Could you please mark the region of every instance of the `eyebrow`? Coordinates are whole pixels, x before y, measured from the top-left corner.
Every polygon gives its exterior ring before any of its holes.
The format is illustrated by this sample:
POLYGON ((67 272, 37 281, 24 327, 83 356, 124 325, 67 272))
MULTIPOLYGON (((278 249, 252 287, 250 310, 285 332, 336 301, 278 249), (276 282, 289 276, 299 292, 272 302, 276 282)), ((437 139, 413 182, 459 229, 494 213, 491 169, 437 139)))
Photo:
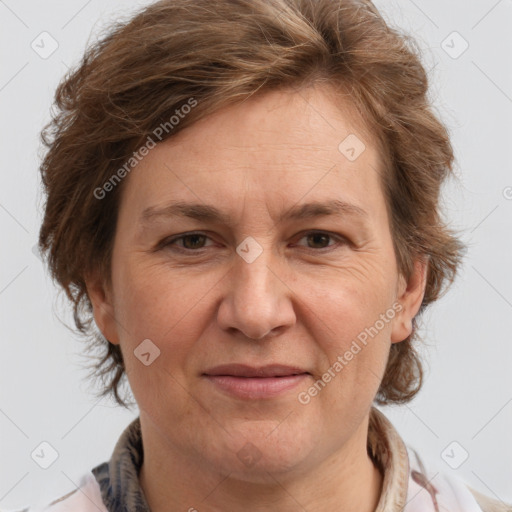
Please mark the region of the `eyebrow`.
MULTIPOLYGON (((222 224, 229 226, 233 226, 233 221, 227 213, 221 211, 215 207, 207 204, 197 203, 191 203, 175 201, 163 207, 149 207, 144 210, 140 218, 140 224, 147 224, 160 219, 165 219, 175 217, 182 217, 191 218, 199 221, 222 224)), ((368 213, 359 206, 339 200, 331 200, 329 201, 319 201, 306 203, 295 205, 280 215, 277 221, 280 222, 288 220, 298 220, 329 216, 345 216, 358 217, 364 220, 368 218, 368 213)))

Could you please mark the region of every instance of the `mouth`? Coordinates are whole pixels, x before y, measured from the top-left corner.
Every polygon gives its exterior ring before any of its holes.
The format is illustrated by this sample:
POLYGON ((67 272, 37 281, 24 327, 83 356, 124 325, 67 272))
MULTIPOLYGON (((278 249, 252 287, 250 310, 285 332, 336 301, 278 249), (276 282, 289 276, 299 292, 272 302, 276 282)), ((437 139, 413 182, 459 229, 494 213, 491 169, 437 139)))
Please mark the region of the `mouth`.
POLYGON ((303 368, 281 365, 269 365, 261 367, 255 367, 241 364, 219 365, 208 370, 202 374, 218 390, 231 396, 246 399, 259 399, 272 398, 291 390, 312 375, 303 368))
POLYGON ((258 378, 287 377, 295 375, 310 374, 306 370, 299 367, 295 367, 284 365, 273 364, 260 367, 254 367, 243 364, 227 364, 223 365, 217 366, 206 371, 203 375, 212 376, 226 376, 252 378, 258 378))

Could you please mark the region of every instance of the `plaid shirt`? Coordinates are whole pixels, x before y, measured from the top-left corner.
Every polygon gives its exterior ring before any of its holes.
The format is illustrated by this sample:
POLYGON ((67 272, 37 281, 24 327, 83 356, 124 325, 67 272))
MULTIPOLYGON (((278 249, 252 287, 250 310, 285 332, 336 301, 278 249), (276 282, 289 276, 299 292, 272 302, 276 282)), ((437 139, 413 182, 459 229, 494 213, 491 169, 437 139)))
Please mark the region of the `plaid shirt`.
MULTIPOLYGON (((379 410, 372 408, 370 417, 368 439, 368 452, 383 474, 383 483, 381 496, 375 512, 512 512, 512 508, 500 501, 492 500, 467 487, 460 481, 437 472, 429 472, 415 451, 405 445, 394 427, 379 410)), ((48 507, 41 509, 30 508, 20 512, 37 512, 41 510, 52 512, 151 512, 138 479, 143 459, 143 449, 140 425, 140 418, 136 418, 123 432, 116 445, 110 460, 99 465, 83 477, 79 488, 51 503, 48 507)))

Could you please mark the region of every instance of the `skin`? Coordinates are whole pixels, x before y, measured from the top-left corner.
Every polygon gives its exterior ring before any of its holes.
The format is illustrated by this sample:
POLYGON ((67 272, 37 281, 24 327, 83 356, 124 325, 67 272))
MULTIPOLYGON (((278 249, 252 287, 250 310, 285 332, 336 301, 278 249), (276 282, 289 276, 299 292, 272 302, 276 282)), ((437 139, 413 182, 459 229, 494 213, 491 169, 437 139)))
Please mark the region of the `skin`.
POLYGON ((112 259, 112 286, 105 286, 99 276, 91 276, 87 283, 97 325, 111 343, 120 344, 125 361, 128 379, 139 407, 144 450, 140 481, 152 512, 187 510, 210 511, 374 511, 380 497, 382 476, 366 453, 369 412, 382 378, 391 344, 400 342, 409 335, 425 289, 425 265, 417 261, 414 273, 407 282, 397 269, 385 200, 379 177, 382 165, 376 144, 356 119, 350 104, 335 103, 331 90, 319 85, 298 92, 279 90, 252 97, 241 105, 226 108, 198 122, 156 146, 129 175, 123 191, 112 259), (257 366, 276 363, 298 366, 311 373, 301 385, 273 399, 245 400, 223 394, 201 374, 214 365, 237 362, 257 366), (306 406, 298 401, 299 392, 309 389, 362 332, 395 304, 402 309, 306 406), (162 207, 175 200, 213 205, 229 216, 229 224, 179 217, 159 217, 141 224, 142 211, 150 207, 162 207), (339 199, 365 210, 365 218, 347 214, 278 221, 278 217, 296 204, 339 199), (337 147, 348 134, 356 134, 367 148, 352 162, 337 147), (161 354, 147 367, 133 353, 144 339, 151 339, 161 354), (237 254, 236 248, 250 235, 264 251, 250 264, 237 254), (247 465, 236 455, 249 442, 251 450, 261 458, 253 465, 247 465), (182 239, 164 246, 160 241, 198 230, 207 237, 182 239), (326 232, 327 237, 308 237, 310 230, 326 232))

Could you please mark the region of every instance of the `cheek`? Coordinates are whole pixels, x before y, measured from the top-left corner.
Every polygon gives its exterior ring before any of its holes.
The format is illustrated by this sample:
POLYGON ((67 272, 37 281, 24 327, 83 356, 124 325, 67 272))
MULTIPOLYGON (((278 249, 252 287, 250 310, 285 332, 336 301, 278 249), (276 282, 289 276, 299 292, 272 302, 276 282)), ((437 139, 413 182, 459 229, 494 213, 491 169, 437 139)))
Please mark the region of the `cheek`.
POLYGON ((138 405, 152 416, 161 414, 165 416, 171 415, 174 420, 188 417, 193 409, 189 394, 186 389, 186 382, 193 364, 194 347, 203 332, 209 314, 205 309, 208 304, 204 296, 209 288, 207 279, 186 279, 175 272, 164 271, 155 267, 135 270, 135 266, 131 268, 125 267, 118 272, 119 285, 116 306, 116 316, 122 326, 120 338, 127 376, 133 393, 138 405), (162 408, 162 404, 172 404, 172 408, 168 409, 162 408))
POLYGON ((161 264, 152 266, 134 264, 125 266, 118 272, 118 280, 116 308, 116 315, 120 322, 126 326, 128 340, 134 340, 147 338, 164 341, 173 332, 178 332, 194 324, 193 320, 198 318, 197 310, 209 289, 214 285, 215 279, 207 273, 195 277, 185 272, 167 268, 161 264))
POLYGON ((310 290, 305 299, 311 311, 303 315, 310 320, 309 330, 322 353, 321 373, 314 378, 331 382, 326 393, 322 392, 321 401, 327 402, 335 409, 344 409, 348 403, 358 402, 362 404, 370 403, 377 392, 385 367, 389 353, 392 323, 396 313, 393 307, 393 281, 373 273, 365 279, 353 278, 354 272, 348 272, 341 276, 339 272, 336 278, 330 281, 326 279, 321 283, 311 281, 301 288, 310 290))
MULTIPOLYGON (((369 272, 360 265, 354 265, 327 271, 322 275, 313 276, 296 280, 294 289, 298 291, 298 295, 303 303, 311 308, 311 312, 308 316, 317 320, 318 327, 323 324, 327 342, 334 347, 341 345, 340 341, 354 338, 366 328, 371 326, 392 307, 395 296, 394 292, 395 282, 393 272, 379 272, 375 271, 369 272)), ((381 330, 389 330, 391 322, 386 322, 385 329, 379 324, 381 330)))
POLYGON ((183 390, 181 386, 194 362, 192 358, 195 345, 200 338, 210 314, 206 310, 208 303, 206 293, 215 283, 210 283, 207 276, 195 279, 180 277, 179 273, 161 269, 126 266, 119 270, 116 306, 116 321, 118 321, 121 344, 127 375, 134 395, 141 406, 152 408, 151 404, 163 403, 172 397, 178 408, 186 406, 187 396, 180 397, 183 390))

